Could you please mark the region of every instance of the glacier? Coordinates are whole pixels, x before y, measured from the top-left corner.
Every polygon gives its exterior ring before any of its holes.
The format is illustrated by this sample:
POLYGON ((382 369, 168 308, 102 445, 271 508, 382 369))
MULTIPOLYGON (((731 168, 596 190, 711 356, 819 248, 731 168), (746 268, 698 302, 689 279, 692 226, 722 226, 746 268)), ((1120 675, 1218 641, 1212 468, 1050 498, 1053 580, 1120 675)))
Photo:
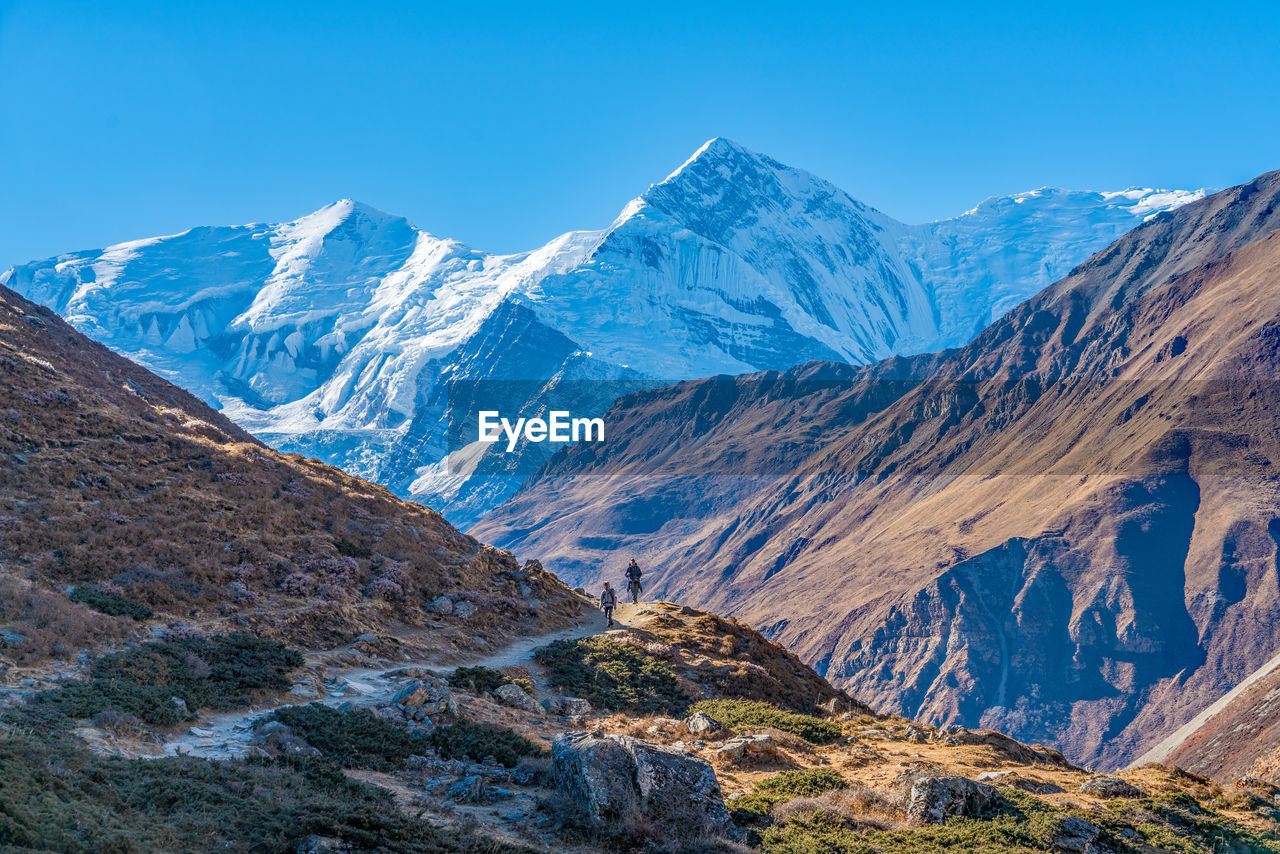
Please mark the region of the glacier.
POLYGON ((1 283, 63 315, 75 328, 190 390, 274 447, 322 459, 441 510, 455 525, 468 526, 508 496, 548 450, 535 446, 502 461, 450 439, 450 390, 461 381, 516 381, 520 405, 545 410, 549 400, 572 401, 576 414, 601 414, 622 390, 715 374, 786 368, 814 358, 860 363, 962 345, 998 317, 1137 224, 1208 192, 1142 189, 1102 192, 1045 189, 990 199, 952 219, 917 225, 900 223, 817 177, 718 137, 625 207, 607 229, 569 232, 530 252, 498 256, 420 230, 405 219, 347 199, 288 223, 197 228, 16 266, 0 274, 1 283))

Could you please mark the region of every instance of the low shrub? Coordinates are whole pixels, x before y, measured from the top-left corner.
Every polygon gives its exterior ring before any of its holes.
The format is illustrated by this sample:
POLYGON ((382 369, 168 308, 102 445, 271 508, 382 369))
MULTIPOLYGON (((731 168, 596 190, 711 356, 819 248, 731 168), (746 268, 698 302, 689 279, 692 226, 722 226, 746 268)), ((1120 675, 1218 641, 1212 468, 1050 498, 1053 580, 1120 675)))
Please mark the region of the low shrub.
POLYGON ((785 711, 765 703, 746 700, 717 699, 700 701, 691 707, 691 711, 701 711, 735 731, 769 728, 794 735, 813 744, 830 744, 840 737, 841 731, 838 725, 813 716, 785 711))
POLYGON ((340 711, 317 703, 307 705, 283 707, 272 712, 265 720, 282 722, 329 760, 343 767, 390 771, 399 766, 408 755, 424 750, 424 740, 409 733, 407 729, 382 720, 367 710, 340 711))
POLYGON ((286 674, 303 663, 301 654, 279 643, 241 634, 151 642, 96 660, 87 679, 37 694, 37 701, 50 704, 72 718, 89 718, 105 711, 128 713, 152 725, 172 725, 191 717, 199 709, 227 710, 249 705, 255 692, 286 690, 292 683, 286 674))
POLYGON ((619 711, 680 714, 688 707, 689 699, 681 688, 673 671, 664 663, 630 645, 617 642, 601 636, 589 638, 557 641, 535 652, 535 659, 546 668, 549 680, 559 690, 588 700, 596 707, 619 711))
POLYGON ((153 616, 153 611, 145 605, 131 600, 116 592, 90 586, 75 587, 69 597, 72 601, 83 604, 101 613, 111 616, 126 616, 136 621, 144 621, 153 616))
POLYGON ((829 791, 847 789, 848 783, 834 770, 823 768, 810 768, 784 771, 756 783, 752 792, 731 802, 731 815, 739 825, 759 825, 767 823, 771 811, 775 805, 795 798, 816 796, 829 791))
POLYGON ((293 852, 306 849, 313 836, 337 840, 336 849, 404 854, 529 854, 530 849, 499 843, 459 828, 437 828, 426 821, 406 816, 396 805, 391 792, 347 778, 332 762, 295 757, 215 761, 184 757, 132 760, 91 755, 71 732, 72 723, 48 706, 23 706, 0 712, 0 850, 146 854, 161 851, 293 852))
POLYGON ((452 687, 478 694, 488 693, 505 684, 511 684, 514 680, 498 670, 482 666, 472 667, 458 667, 449 677, 449 683, 452 687))
POLYGON ((1053 850, 1052 841, 1061 835, 1066 818, 1075 816, 1094 823, 1102 832, 1098 847, 1120 851, 1162 850, 1187 854, 1211 854, 1222 851, 1280 852, 1280 843, 1215 813, 1193 818, 1141 811, 1141 815, 1123 819, 1091 811, 1065 809, 1011 788, 1001 789, 1006 805, 990 816, 979 818, 952 818, 944 823, 880 830, 863 824, 858 818, 819 808, 808 812, 798 810, 754 835, 761 850, 767 854, 920 854, 938 851, 963 851, 972 854, 1029 854, 1053 850), (1124 841, 1130 832, 1136 832, 1142 841, 1124 841))
POLYGON ((468 759, 478 762, 490 757, 505 767, 515 767, 523 757, 543 755, 545 751, 535 743, 508 728, 503 728, 464 720, 434 729, 427 738, 429 744, 444 759, 468 759))

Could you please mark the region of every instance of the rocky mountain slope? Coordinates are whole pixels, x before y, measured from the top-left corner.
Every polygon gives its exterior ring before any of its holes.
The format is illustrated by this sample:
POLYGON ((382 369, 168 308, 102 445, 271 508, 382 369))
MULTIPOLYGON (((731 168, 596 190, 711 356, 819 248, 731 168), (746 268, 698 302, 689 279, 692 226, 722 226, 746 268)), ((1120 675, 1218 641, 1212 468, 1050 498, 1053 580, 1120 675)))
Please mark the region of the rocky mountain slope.
MULTIPOLYGON (((1280 851, 1271 800, 1280 790, 1266 785, 1228 786, 1160 765, 1103 777, 1074 765, 1049 748, 1020 743, 997 732, 934 727, 871 713, 745 625, 668 602, 621 607, 619 629, 602 633, 602 619, 507 661, 437 670, 370 659, 358 668, 331 655, 309 655, 286 695, 260 697, 261 705, 198 721, 189 733, 137 720, 113 707, 84 722, 51 713, 83 686, 66 686, 0 712, 0 772, 0 843, 23 850, 194 850, 449 852, 694 852, 786 854, 799 851, 925 852, 1140 854, 1280 851)), ((115 684, 156 675, 143 649, 112 659, 115 684)))
POLYGON ((1229 782, 1257 780, 1280 784, 1280 656, 1279 654, 1138 759, 1137 764, 1156 762, 1173 764, 1216 780, 1229 782))
POLYGON ((88 651, 190 622, 209 630, 247 630, 301 644, 345 642, 370 629, 403 631, 405 649, 468 650, 572 620, 581 606, 555 579, 455 530, 435 512, 312 460, 273 451, 196 398, 72 329, 54 313, 0 287, 0 651, 0 680, 13 684, 52 659, 77 665, 88 651), (443 618, 431 636, 423 635, 425 601, 465 592, 471 619, 443 618))
POLYGON ((1157 217, 1120 239, 958 350, 853 368, 820 364, 789 372, 694 382, 623 398, 608 417, 610 441, 565 452, 474 531, 519 553, 536 553, 574 581, 621 573, 609 563, 637 553, 656 591, 748 619, 872 705, 935 723, 993 726, 1024 740, 1058 745, 1075 759, 1112 766, 1134 759, 1268 660, 1280 646, 1280 581, 1277 570, 1275 378, 1280 371, 1276 332, 1280 310, 1280 172, 1157 217))
POLYGON ((438 508, 464 527, 497 504, 550 454, 546 446, 528 445, 522 455, 494 454, 474 443, 474 382, 488 383, 491 396, 531 414, 568 399, 580 415, 596 415, 637 383, 789 367, 812 358, 858 363, 965 343, 992 320, 1143 219, 1202 196, 1203 192, 1136 190, 1100 193, 1046 189, 988 200, 960 217, 917 226, 903 225, 817 177, 718 138, 635 200, 606 229, 567 233, 535 251, 497 257, 419 230, 400 218, 346 199, 291 223, 202 228, 24 264, 0 275, 0 282, 67 317, 75 327, 189 390, 274 447, 313 456, 438 508))
POLYGON ((6 851, 121 852, 237 851, 429 854, 628 851, 715 852, 838 850, 925 852, 961 846, 977 852, 1091 851, 1100 854, 1277 850, 1266 796, 1158 767, 1099 779, 1048 748, 1025 745, 994 732, 937 729, 878 714, 834 687, 791 653, 738 621, 663 602, 622 607, 616 632, 553 575, 458 533, 433 512, 316 462, 272 451, 191 396, 76 332, 47 310, 0 288, 0 729, 0 847, 6 851))

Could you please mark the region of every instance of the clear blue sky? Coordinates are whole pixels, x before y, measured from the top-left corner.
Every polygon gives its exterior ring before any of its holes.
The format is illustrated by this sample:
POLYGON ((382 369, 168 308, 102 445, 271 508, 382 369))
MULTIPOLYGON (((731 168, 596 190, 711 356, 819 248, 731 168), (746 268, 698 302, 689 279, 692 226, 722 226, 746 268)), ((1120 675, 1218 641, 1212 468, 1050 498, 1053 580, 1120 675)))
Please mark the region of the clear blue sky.
POLYGON ((493 252, 532 248, 564 230, 605 226, 627 200, 667 174, 707 138, 721 135, 827 178, 868 203, 909 222, 954 215, 989 195, 1051 185, 1085 188, 1226 186, 1280 166, 1280 16, 1274 3, 1073 3, 1054 11, 1035 4, 931 3, 580 3, 145 3, 0 0, 0 266, 197 225, 292 219, 343 196, 407 216, 419 226, 493 252))

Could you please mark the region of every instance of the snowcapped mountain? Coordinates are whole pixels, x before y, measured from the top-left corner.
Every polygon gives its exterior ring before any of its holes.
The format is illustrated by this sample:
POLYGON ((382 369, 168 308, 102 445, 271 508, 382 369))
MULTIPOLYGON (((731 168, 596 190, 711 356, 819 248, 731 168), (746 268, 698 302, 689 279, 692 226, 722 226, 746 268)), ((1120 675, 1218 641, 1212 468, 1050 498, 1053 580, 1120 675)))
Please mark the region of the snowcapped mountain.
POLYGON ((578 412, 604 408, 629 384, 786 367, 817 357, 857 363, 963 344, 979 329, 1144 219, 1201 197, 1205 192, 1139 190, 1099 193, 1045 189, 987 201, 955 219, 909 227, 856 200, 827 182, 723 139, 714 139, 659 184, 628 204, 608 229, 568 233, 531 252, 496 256, 420 231, 404 219, 346 199, 291 223, 209 227, 53 258, 9 269, 0 282, 64 315, 76 328, 187 388, 278 448, 312 455, 439 507, 462 526, 475 520, 513 490, 532 461, 485 459, 484 448, 450 448, 447 433, 450 382, 523 379, 523 402, 545 408, 548 394, 572 397, 578 412))

